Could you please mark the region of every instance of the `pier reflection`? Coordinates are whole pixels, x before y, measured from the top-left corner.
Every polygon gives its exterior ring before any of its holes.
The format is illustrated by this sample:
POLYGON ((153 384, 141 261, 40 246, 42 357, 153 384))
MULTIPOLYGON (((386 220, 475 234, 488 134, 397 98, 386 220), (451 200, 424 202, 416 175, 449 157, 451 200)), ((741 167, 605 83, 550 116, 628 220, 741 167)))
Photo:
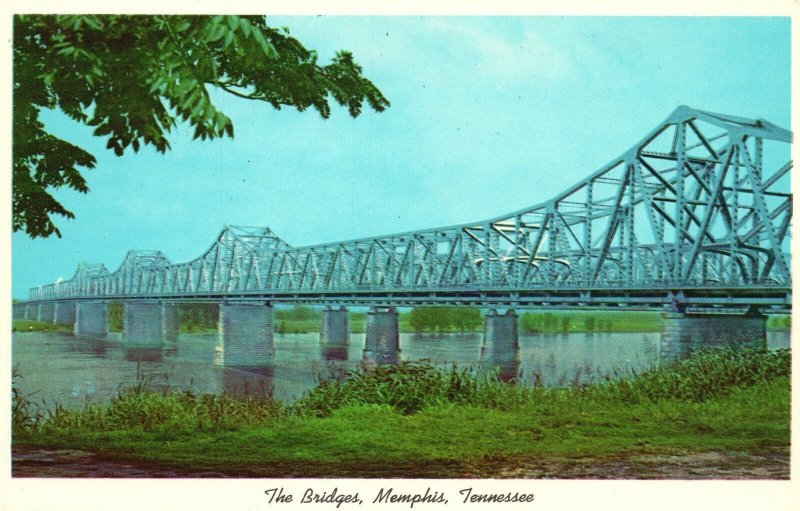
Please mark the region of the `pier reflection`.
POLYGON ((518 381, 520 374, 520 362, 516 359, 515 361, 497 362, 483 362, 479 363, 480 372, 485 375, 496 377, 498 381, 509 382, 518 381))
POLYGON ((87 355, 93 358, 105 358, 108 347, 107 341, 101 339, 84 337, 64 337, 69 341, 64 344, 64 351, 70 353, 82 355, 87 355))
POLYGON ((328 361, 344 361, 348 360, 349 352, 349 346, 332 346, 324 345, 320 347, 320 351, 322 359, 328 361))
POLYGON ((275 384, 275 365, 263 365, 257 366, 227 367, 220 374, 221 389, 229 396, 235 398, 239 398, 247 396, 268 397, 273 395, 275 384))
POLYGON ((124 359, 131 362, 137 362, 158 363, 164 361, 164 348, 160 345, 156 346, 150 345, 143 345, 139 346, 127 346, 123 348, 124 359))

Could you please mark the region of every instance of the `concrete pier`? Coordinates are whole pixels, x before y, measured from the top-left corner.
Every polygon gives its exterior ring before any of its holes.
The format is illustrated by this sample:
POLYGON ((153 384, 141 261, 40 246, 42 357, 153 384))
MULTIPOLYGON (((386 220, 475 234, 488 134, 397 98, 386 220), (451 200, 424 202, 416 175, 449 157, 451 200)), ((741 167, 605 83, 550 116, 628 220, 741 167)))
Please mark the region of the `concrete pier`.
POLYGON ((394 307, 382 308, 373 307, 367 312, 365 339, 365 347, 363 353, 363 363, 370 365, 397 364, 400 360, 398 314, 394 307))
POLYGON ((323 312, 322 324, 320 335, 320 344, 332 347, 339 347, 349 345, 349 334, 348 311, 344 306, 333 310, 330 306, 326 306, 323 312))
POLYGON ((164 340, 172 342, 177 341, 180 325, 179 306, 176 304, 166 303, 162 305, 162 332, 164 340))
POLYGON ((337 309, 326 306, 323 312, 322 322, 319 340, 320 344, 321 355, 324 360, 347 360, 349 353, 349 331, 348 312, 346 308, 342 306, 337 309))
POLYGON ((246 302, 226 302, 220 304, 218 325, 221 353, 220 360, 225 366, 242 367, 262 366, 271 364, 274 358, 272 308, 269 304, 246 302))
POLYGON ((519 357, 518 317, 514 310, 509 310, 503 315, 498 315, 496 309, 490 309, 484 317, 484 327, 483 342, 480 354, 481 361, 503 364, 517 362, 519 357))
POLYGON ((766 347, 766 327, 767 317, 756 310, 743 314, 693 314, 682 312, 662 312, 662 326, 660 342, 660 358, 662 362, 669 362, 685 358, 698 349, 723 346, 744 346, 757 348, 766 347))
POLYGON ((163 340, 162 327, 162 305, 155 301, 128 301, 124 303, 123 318, 123 328, 122 341, 126 343, 135 344, 160 344, 163 340))
POLYGON ((47 303, 40 303, 38 308, 37 321, 47 323, 53 323, 54 319, 55 303, 51 302, 47 303))
POLYGON ((73 332, 76 336, 97 337, 105 336, 108 332, 107 321, 107 304, 101 301, 76 302, 75 313, 75 320, 73 332))
POLYGON ((54 319, 54 324, 71 325, 75 324, 75 303, 69 302, 58 302, 55 304, 54 319))

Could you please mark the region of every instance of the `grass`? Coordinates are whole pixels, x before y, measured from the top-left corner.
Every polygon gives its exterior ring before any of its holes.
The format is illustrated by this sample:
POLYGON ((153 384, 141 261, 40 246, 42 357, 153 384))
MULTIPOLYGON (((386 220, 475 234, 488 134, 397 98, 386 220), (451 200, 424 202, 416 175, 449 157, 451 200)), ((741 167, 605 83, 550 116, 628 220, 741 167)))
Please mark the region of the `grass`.
MULTIPOLYGON (((768 353, 726 350, 703 353, 681 363, 647 371, 634 377, 565 388, 526 387, 498 381, 490 374, 454 368, 447 371, 420 362, 355 371, 342 381, 323 382, 291 405, 266 397, 196 396, 190 393, 163 394, 139 385, 119 395, 111 404, 78 411, 59 410, 27 420, 13 415, 13 445, 92 450, 113 458, 254 476, 455 477, 465 474, 488 476, 501 465, 529 460, 588 458, 616 459, 643 454, 682 454, 709 451, 763 452, 789 448, 790 354, 786 349, 768 353)), ((21 406, 16 395, 13 409, 31 415, 31 406, 21 406)))

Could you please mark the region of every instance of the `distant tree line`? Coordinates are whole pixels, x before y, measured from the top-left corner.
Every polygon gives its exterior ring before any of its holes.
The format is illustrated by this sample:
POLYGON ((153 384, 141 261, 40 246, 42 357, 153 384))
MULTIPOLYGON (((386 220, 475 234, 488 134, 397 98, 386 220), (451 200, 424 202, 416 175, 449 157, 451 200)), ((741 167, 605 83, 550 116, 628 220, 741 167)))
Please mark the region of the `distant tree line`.
POLYGON ((110 331, 114 332, 118 332, 123 330, 123 304, 119 302, 113 302, 108 305, 107 311, 108 319, 108 327, 110 331))
POLYGON ((306 333, 318 329, 322 316, 322 311, 308 306, 295 305, 291 308, 285 309, 275 309, 273 315, 275 331, 280 334, 291 333, 306 333))
POLYGON ((768 320, 768 328, 773 329, 791 329, 791 315, 780 315, 778 316, 770 316, 768 320))
POLYGON ((526 312, 521 315, 520 322, 520 327, 523 332, 532 333, 603 332, 645 331, 658 331, 660 327, 660 315, 656 312, 627 312, 615 311, 599 312, 579 311, 559 312, 526 312))
POLYGON ((282 321, 304 321, 321 319, 322 315, 322 311, 308 306, 296 306, 286 309, 275 309, 274 314, 274 319, 282 321))
POLYGON ((435 332, 458 331, 462 332, 475 330, 482 325, 482 318, 480 310, 474 307, 414 307, 409 315, 409 324, 414 331, 418 333, 427 332, 435 332))
POLYGON ((590 332, 601 331, 610 331, 613 327, 611 320, 598 319, 593 316, 577 316, 560 314, 532 312, 527 312, 521 315, 520 324, 522 331, 529 333, 554 333, 575 331, 578 330, 590 332))
MULTIPOLYGON (((192 303, 179 305, 179 315, 180 327, 182 331, 190 332, 194 332, 212 329, 216 329, 219 313, 219 308, 217 304, 211 303, 192 303)), ((113 332, 118 332, 123 330, 123 303, 119 302, 111 302, 108 307, 108 322, 109 330, 113 332)))
MULTIPOLYGON (((520 315, 520 332, 530 333, 605 332, 640 331, 658 331, 660 324, 659 313, 603 312, 525 312, 520 315)), ((408 313, 401 314, 401 326, 406 323, 416 333, 431 332, 438 333, 456 331, 464 332, 478 330, 482 325, 482 315, 480 309, 475 307, 415 307, 408 313)), ((274 309, 275 330, 279 333, 305 333, 317 329, 322 316, 322 310, 307 306, 295 306, 291 308, 274 309)), ((180 304, 179 313, 181 331, 192 332, 216 329, 219 315, 219 306, 213 303, 180 304)), ((108 308, 108 322, 110 331, 117 332, 123 330, 123 303, 111 302, 108 308)), ((791 329, 791 315, 775 315, 768 318, 768 329, 791 329)), ((354 331, 363 330, 364 312, 350 312, 349 317, 354 331)))
POLYGON ((189 304, 182 304, 179 308, 179 318, 181 329, 188 332, 216 329, 219 316, 219 306, 214 303, 193 303, 189 304))

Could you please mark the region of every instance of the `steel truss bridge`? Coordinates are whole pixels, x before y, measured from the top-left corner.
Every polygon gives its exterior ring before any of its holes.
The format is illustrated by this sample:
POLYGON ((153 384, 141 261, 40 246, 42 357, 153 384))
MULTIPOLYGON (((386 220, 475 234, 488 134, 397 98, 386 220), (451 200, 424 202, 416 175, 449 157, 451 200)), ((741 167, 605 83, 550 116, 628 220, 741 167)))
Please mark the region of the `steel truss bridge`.
POLYGON ((159 299, 185 301, 255 300, 281 302, 381 305, 462 304, 522 307, 540 306, 661 308, 675 304, 692 308, 736 309, 756 306, 782 312, 792 307, 789 242, 792 211, 790 146, 792 133, 762 119, 749 119, 680 107, 632 148, 547 202, 488 220, 447 227, 302 247, 292 247, 267 228, 225 227, 207 251, 192 261, 173 264, 161 251, 129 251, 118 270, 110 272, 101 264, 80 264, 71 280, 31 289, 29 301, 159 299))

